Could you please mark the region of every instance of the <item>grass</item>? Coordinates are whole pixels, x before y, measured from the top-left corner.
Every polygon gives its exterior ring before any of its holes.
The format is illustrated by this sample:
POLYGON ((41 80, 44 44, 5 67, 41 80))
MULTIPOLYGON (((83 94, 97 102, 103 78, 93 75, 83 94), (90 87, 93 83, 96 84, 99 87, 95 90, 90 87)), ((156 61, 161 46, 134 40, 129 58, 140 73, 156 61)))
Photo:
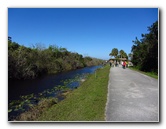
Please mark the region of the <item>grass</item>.
POLYGON ((146 75, 156 79, 158 79, 158 75, 153 72, 145 72, 141 71, 134 67, 128 67, 132 70, 134 70, 146 75))
POLYGON ((37 105, 30 107, 31 108, 27 111, 18 116, 15 120, 18 121, 33 121, 37 119, 42 113, 43 112, 47 109, 50 108, 50 107, 58 102, 57 98, 47 98, 49 99, 44 99, 40 101, 37 105))
POLYGON ((107 89, 109 77, 109 71, 110 67, 108 65, 103 68, 96 71, 96 76, 95 74, 89 75, 88 79, 84 82, 81 85, 81 86, 76 89, 72 92, 68 94, 67 95, 66 99, 65 99, 57 104, 54 105, 46 111, 43 112, 41 116, 36 119, 35 121, 104 121, 105 115, 105 107, 107 96, 107 89))

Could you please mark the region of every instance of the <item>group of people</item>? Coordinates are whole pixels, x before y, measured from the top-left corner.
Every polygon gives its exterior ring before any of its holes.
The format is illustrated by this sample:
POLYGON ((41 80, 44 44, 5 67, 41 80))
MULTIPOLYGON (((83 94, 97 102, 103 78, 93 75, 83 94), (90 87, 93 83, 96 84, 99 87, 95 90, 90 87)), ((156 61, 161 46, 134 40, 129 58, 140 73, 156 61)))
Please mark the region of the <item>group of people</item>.
POLYGON ((118 66, 119 68, 119 62, 117 61, 113 61, 115 62, 110 62, 110 66, 113 67, 117 67, 118 66))
MULTIPOLYGON (((111 63, 110 61, 110 66, 113 67, 119 67, 119 63, 120 64, 118 61, 115 61, 111 63)), ((122 61, 121 64, 123 69, 127 68, 128 66, 128 62, 126 61, 122 61)))
POLYGON ((128 66, 128 62, 126 61, 122 61, 122 65, 123 69, 127 68, 128 66))

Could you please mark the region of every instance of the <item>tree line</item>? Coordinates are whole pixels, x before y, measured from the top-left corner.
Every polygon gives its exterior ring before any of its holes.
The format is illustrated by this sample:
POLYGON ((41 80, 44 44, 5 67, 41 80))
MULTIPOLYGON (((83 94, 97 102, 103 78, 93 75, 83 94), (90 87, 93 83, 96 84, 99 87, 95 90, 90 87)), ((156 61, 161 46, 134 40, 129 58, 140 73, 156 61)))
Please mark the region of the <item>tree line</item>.
POLYGON ((110 54, 109 55, 109 56, 113 56, 115 59, 124 58, 128 59, 128 57, 127 53, 123 50, 118 51, 118 49, 117 48, 113 48, 110 54))
POLYGON ((149 27, 148 28, 149 33, 141 35, 142 39, 138 40, 137 36, 136 39, 132 41, 135 44, 132 46, 132 50, 131 52, 132 58, 131 58, 133 63, 139 70, 147 72, 153 72, 157 74, 158 74, 158 21, 157 21, 154 23, 149 27))
POLYGON ((158 74, 158 21, 157 21, 154 23, 149 27, 147 27, 149 32, 150 33, 144 34, 142 34, 142 39, 138 40, 137 36, 136 39, 132 41, 135 44, 132 47, 131 51, 132 52, 127 55, 127 53, 123 50, 118 51, 118 49, 114 47, 109 55, 109 56, 113 57, 118 60, 120 58, 126 58, 128 60, 129 57, 134 66, 135 67, 140 70, 146 72, 151 72, 157 74, 158 74))
POLYGON ((97 65, 101 64, 104 60, 93 58, 88 56, 84 57, 80 54, 73 52, 68 51, 66 48, 55 46, 57 45, 49 45, 49 47, 48 48, 44 48, 39 45, 33 46, 32 48, 28 47, 26 47, 15 42, 13 42, 11 37, 8 37, 8 78, 11 79, 32 79, 36 78, 45 74, 51 74, 66 71, 84 67, 89 66, 97 65))

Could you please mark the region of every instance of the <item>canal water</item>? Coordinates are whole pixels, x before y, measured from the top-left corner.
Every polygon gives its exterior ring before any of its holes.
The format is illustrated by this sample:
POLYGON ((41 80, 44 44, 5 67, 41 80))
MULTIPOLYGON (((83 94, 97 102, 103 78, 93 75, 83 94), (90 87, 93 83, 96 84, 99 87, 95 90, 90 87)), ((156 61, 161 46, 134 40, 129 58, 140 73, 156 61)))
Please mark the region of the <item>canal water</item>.
MULTIPOLYGON (((12 101, 20 100, 22 98, 19 96, 24 96, 29 95, 31 94, 36 95, 43 92, 44 91, 49 90, 55 87, 60 85, 64 85, 64 81, 76 78, 78 79, 68 85, 69 89, 70 87, 71 89, 79 86, 80 80, 85 78, 87 74, 89 74, 94 73, 96 69, 103 67, 101 65, 99 66, 95 66, 87 67, 75 70, 65 72, 51 75, 47 75, 33 80, 11 81, 8 82, 8 109, 10 110, 8 114, 9 114, 9 120, 11 120, 16 116, 20 113, 19 110, 12 110, 12 107, 10 107, 12 101)), ((54 96, 56 94, 55 92, 54 96)))

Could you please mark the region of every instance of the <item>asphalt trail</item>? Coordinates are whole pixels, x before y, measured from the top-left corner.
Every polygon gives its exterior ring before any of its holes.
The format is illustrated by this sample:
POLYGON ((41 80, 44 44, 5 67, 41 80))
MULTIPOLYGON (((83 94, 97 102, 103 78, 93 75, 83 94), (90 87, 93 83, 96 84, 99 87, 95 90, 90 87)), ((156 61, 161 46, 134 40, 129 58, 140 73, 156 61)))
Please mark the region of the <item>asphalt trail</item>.
POLYGON ((159 122, 159 89, 158 80, 147 76, 135 71, 128 69, 122 69, 122 67, 112 67, 110 70, 109 79, 108 90, 106 107, 105 116, 106 121, 115 122, 159 122))

